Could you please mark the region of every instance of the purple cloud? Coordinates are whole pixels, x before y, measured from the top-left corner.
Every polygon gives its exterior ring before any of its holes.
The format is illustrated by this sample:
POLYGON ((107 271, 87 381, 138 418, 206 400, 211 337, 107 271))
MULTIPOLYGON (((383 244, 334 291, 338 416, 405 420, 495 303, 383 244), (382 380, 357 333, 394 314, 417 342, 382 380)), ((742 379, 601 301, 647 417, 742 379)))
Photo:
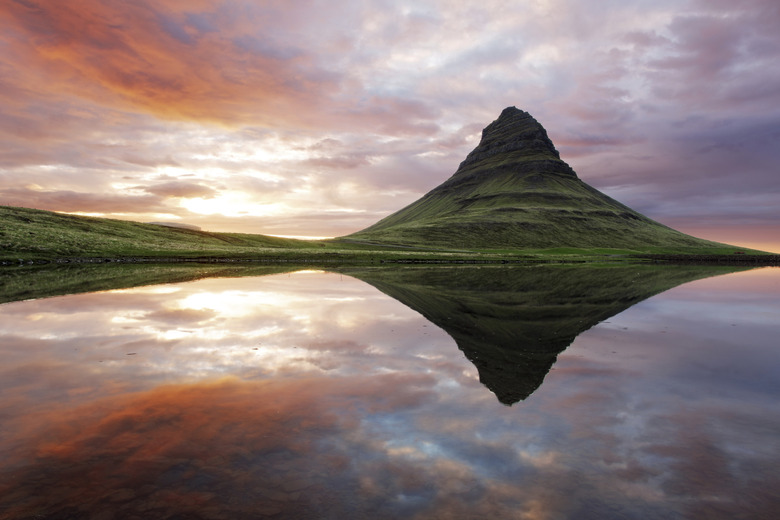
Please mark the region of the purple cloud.
MULTIPOLYGON (((315 214, 352 213, 327 235, 355 231, 418 197, 446 179, 478 141, 480 130, 511 104, 528 111, 543 124, 561 152, 583 180, 656 219, 728 221, 746 212, 744 200, 763 200, 753 216, 760 224, 780 219, 769 200, 777 194, 773 178, 780 162, 776 144, 780 122, 780 38, 780 7, 771 0, 601 3, 566 0, 519 6, 485 0, 452 5, 430 0, 406 7, 385 4, 380 10, 355 1, 326 6, 246 2, 175 1, 123 3, 88 0, 79 5, 12 2, 0 6, 0 188, 15 190, 16 204, 35 206, 42 202, 40 191, 80 193, 82 199, 110 194, 112 185, 145 186, 155 200, 138 198, 137 213, 153 210, 195 219, 208 230, 210 218, 224 229, 245 229, 243 218, 191 214, 168 200, 160 181, 202 185, 200 197, 238 191, 255 182, 258 203, 285 201, 286 213, 274 215, 274 228, 305 235, 305 227, 324 229, 315 214), (28 192, 18 191, 31 183, 39 187, 28 192)), ((779 249, 776 235, 761 239, 779 249)))

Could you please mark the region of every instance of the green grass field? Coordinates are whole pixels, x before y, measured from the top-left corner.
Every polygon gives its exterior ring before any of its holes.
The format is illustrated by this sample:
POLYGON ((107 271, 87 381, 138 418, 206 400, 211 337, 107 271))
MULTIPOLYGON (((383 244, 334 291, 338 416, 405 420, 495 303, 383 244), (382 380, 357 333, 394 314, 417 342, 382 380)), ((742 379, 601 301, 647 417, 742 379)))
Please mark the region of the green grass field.
POLYGON ((475 172, 459 173, 414 203, 366 229, 351 235, 347 238, 375 243, 462 249, 547 251, 552 250, 599 250, 614 249, 627 252, 695 253, 720 254, 732 252, 738 248, 689 236, 649 219, 599 192, 573 176, 547 172, 540 175, 538 164, 529 165, 527 175, 514 163, 510 169, 495 168, 482 173, 483 179, 475 172))
POLYGON ((642 254, 731 255, 738 250, 761 253, 716 243, 710 246, 622 248, 587 247, 481 248, 455 237, 448 247, 413 244, 380 243, 348 237, 330 240, 311 241, 287 239, 251 234, 215 233, 118 220, 77 216, 25 208, 0 206, 0 263, 7 265, 26 263, 106 261, 141 262, 197 260, 217 262, 240 261, 258 261, 271 263, 364 264, 385 262, 389 263, 462 262, 604 261, 618 261, 642 254))
POLYGON ((0 207, 0 248, 6 257, 10 253, 25 258, 49 258, 83 256, 121 256, 144 255, 160 256, 173 255, 210 255, 228 251, 236 253, 251 253, 267 249, 293 249, 311 246, 302 241, 247 234, 215 233, 118 220, 77 216, 16 207, 0 207))
POLYGON ((738 248, 689 236, 654 221, 613 199, 579 179, 571 167, 563 161, 541 125, 527 113, 508 107, 500 117, 485 128, 479 145, 470 153, 451 177, 418 200, 367 228, 345 238, 368 243, 444 249, 464 249, 496 252, 523 251, 529 254, 593 254, 596 250, 608 254, 654 253, 659 254, 731 254, 738 248))
POLYGON ((666 255, 668 260, 680 261, 680 257, 726 257, 739 253, 744 259, 765 253, 692 237, 647 218, 583 182, 561 158, 541 125, 528 114, 510 106, 483 131, 482 140, 461 164, 453 176, 415 202, 363 230, 344 237, 328 240, 309 241, 279 238, 256 234, 219 233, 101 218, 84 217, 25 208, 0 206, 0 265, 18 265, 23 263, 109 261, 138 262, 199 260, 210 261, 315 262, 330 265, 335 263, 422 262, 445 262, 618 261, 642 255, 666 255))

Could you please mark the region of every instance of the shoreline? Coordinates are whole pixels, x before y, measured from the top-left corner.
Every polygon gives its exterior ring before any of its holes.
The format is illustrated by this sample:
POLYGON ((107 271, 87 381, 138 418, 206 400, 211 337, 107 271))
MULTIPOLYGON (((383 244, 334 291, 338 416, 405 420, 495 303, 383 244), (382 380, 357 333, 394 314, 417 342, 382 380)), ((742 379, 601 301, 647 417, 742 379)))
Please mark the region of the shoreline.
POLYGON ((506 265, 557 263, 581 264, 586 263, 643 263, 681 265, 689 264, 712 265, 780 266, 780 255, 767 254, 760 255, 664 254, 586 255, 553 255, 523 254, 520 250, 516 256, 501 257, 500 255, 485 257, 477 253, 478 256, 466 255, 455 257, 451 255, 439 256, 433 252, 422 253, 426 257, 414 258, 403 258, 388 254, 373 255, 367 252, 360 254, 349 254, 329 253, 314 255, 264 256, 260 257, 246 256, 208 256, 198 257, 176 256, 114 256, 0 259, 0 266, 8 267, 56 265, 109 264, 262 264, 268 265, 281 264, 363 265, 367 264, 380 265, 437 265, 481 264, 506 265))

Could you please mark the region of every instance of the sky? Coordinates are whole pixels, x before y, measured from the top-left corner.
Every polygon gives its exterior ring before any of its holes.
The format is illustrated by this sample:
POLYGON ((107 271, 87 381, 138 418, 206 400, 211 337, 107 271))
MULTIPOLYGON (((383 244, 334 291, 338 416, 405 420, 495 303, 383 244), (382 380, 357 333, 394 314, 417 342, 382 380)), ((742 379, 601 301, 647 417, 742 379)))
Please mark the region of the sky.
POLYGON ((780 66, 780 4, 775 0, 520 0, 311 1, 189 0, 6 0, 0 4, 0 204, 140 221, 185 223, 209 230, 312 237, 341 236, 361 229, 414 201, 447 179, 479 141, 481 131, 509 105, 530 112, 546 129, 562 156, 585 182, 659 222, 704 238, 780 252, 780 66))

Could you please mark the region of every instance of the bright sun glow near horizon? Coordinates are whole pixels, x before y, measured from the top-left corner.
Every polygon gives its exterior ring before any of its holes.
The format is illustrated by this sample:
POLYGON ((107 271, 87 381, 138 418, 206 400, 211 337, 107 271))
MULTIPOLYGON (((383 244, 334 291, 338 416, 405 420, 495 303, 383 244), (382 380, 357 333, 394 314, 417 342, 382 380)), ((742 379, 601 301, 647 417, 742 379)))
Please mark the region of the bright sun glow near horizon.
POLYGON ((414 201, 447 179, 479 141, 480 131, 510 105, 530 112, 545 128, 563 157, 584 181, 647 216, 695 236, 780 253, 780 199, 776 179, 780 150, 775 144, 780 121, 780 82, 773 66, 780 58, 780 10, 774 0, 729 3, 694 0, 650 3, 636 0, 618 3, 564 0, 512 3, 469 0, 455 4, 432 1, 377 6, 355 1, 306 5, 205 1, 193 3, 171 2, 7 2, 0 6, 0 68, 4 70, 0 120, 0 204, 147 222, 179 222, 207 230, 301 237, 336 237, 358 231, 414 201))

